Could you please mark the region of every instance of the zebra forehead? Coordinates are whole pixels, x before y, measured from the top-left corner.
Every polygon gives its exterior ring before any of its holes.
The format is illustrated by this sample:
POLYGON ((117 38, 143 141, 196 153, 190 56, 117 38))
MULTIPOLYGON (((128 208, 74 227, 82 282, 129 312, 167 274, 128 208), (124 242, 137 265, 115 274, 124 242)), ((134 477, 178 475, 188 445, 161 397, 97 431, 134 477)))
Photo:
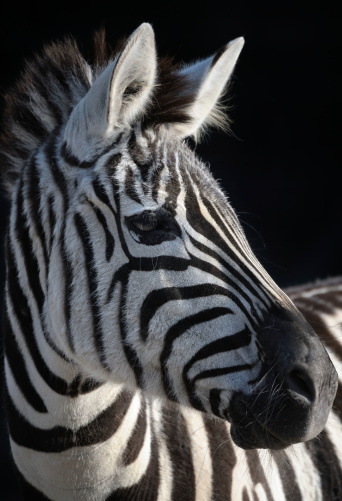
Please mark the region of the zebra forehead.
MULTIPOLYGON (((153 200, 153 207, 159 198, 164 203, 164 198, 168 197, 168 201, 172 206, 178 198, 178 204, 182 185, 184 189, 190 184, 196 200, 196 204, 203 205, 204 199, 209 200, 213 204, 219 206, 225 218, 233 218, 236 223, 236 217, 230 206, 228 197, 222 188, 212 175, 209 165, 202 162, 185 141, 181 140, 163 126, 156 129, 141 129, 140 123, 111 151, 106 153, 105 158, 99 162, 95 170, 100 173, 104 171, 108 182, 115 182, 115 190, 132 196, 132 186, 139 186, 148 197, 144 197, 146 204, 153 200)), ((190 207, 192 198, 188 195, 188 203, 190 207)))

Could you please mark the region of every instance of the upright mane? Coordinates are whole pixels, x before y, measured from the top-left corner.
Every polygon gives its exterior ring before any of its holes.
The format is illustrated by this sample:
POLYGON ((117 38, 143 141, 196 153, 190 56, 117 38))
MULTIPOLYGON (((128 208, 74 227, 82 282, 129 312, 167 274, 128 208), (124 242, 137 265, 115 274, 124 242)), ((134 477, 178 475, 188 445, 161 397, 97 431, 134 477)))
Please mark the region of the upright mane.
MULTIPOLYGON (((3 183, 7 192, 11 193, 14 183, 27 160, 49 134, 66 124, 73 109, 87 93, 94 82, 120 53, 125 40, 120 40, 113 50, 107 42, 105 30, 98 30, 94 36, 94 46, 93 59, 89 64, 84 58, 75 40, 69 37, 59 42, 46 45, 41 52, 26 62, 20 78, 4 97, 5 104, 0 142, 0 158, 3 183)), ((179 64, 175 64, 171 57, 159 57, 157 68, 157 82, 150 105, 142 120, 146 126, 155 126, 165 123, 185 123, 188 119, 186 108, 193 99, 192 82, 179 72, 179 64)), ((134 93, 136 89, 132 88, 126 91, 134 93)))

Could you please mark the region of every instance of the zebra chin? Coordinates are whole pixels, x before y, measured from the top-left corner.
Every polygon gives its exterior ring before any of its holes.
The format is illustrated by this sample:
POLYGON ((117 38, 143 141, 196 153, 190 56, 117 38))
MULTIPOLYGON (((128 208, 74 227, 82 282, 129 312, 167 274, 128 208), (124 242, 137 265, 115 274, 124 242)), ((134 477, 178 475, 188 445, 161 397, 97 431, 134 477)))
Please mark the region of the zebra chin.
POLYGON ((299 312, 275 309, 266 320, 257 337, 264 353, 263 368, 250 393, 246 394, 240 391, 234 393, 227 408, 223 412, 224 416, 231 424, 231 436, 236 445, 244 449, 264 448, 269 449, 282 449, 300 442, 305 442, 314 438, 322 431, 327 421, 337 391, 338 377, 335 369, 323 345, 312 329, 299 312))

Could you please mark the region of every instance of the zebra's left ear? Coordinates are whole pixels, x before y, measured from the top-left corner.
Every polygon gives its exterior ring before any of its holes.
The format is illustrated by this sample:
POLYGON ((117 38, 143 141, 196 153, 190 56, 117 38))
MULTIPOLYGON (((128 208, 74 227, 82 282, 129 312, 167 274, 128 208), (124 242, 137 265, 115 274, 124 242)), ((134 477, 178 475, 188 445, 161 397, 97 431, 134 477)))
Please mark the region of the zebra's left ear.
POLYGON ((230 42, 214 55, 204 60, 199 61, 180 70, 180 74, 188 79, 194 92, 194 99, 188 110, 186 111, 190 118, 186 123, 176 123, 171 125, 179 137, 186 137, 193 136, 196 140, 200 135, 202 130, 207 126, 212 126, 222 128, 226 123, 225 116, 220 109, 220 99, 224 92, 244 44, 244 38, 240 37, 230 42))
POLYGON ((112 138, 115 133, 128 126, 141 115, 145 112, 151 97, 156 77, 156 54, 154 34, 151 24, 144 23, 131 34, 119 55, 100 75, 94 82, 85 96, 78 104, 72 112, 67 123, 64 135, 64 151, 68 151, 70 160, 72 154, 77 153, 78 158, 82 161, 90 160, 96 151, 97 147, 112 138))

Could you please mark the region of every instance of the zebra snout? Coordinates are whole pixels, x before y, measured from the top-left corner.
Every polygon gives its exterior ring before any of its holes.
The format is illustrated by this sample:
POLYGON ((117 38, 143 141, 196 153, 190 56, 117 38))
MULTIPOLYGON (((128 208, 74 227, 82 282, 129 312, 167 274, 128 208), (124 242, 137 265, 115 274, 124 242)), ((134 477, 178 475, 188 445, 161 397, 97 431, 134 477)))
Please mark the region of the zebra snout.
POLYGON ((294 399, 301 402, 301 405, 309 409, 319 407, 324 404, 328 415, 336 394, 338 380, 336 371, 325 348, 311 326, 305 319, 298 310, 277 307, 270 312, 257 336, 260 344, 264 361, 264 370, 266 375, 268 370, 275 378, 276 384, 281 386, 282 391, 286 391, 290 400, 294 399))
POLYGON ((276 449, 283 448, 293 444, 310 440, 319 434, 325 426, 336 394, 338 381, 336 371, 324 347, 310 326, 298 311, 283 310, 272 310, 258 334, 259 347, 263 361, 262 370, 250 394, 246 395, 241 392, 235 394, 226 413, 232 425, 232 437, 238 445, 246 449, 258 447, 276 449))

